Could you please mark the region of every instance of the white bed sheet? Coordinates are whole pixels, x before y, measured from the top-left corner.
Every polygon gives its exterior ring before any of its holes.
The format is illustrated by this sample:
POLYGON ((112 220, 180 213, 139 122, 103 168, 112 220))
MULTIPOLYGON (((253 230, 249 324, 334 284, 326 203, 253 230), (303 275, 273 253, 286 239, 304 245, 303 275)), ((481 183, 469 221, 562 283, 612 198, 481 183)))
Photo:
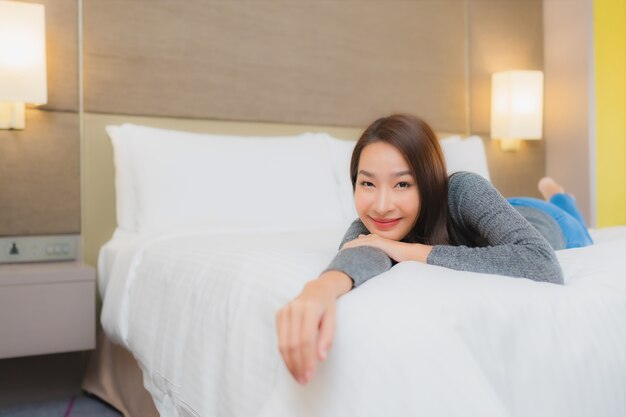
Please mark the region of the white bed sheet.
POLYGON ((333 348, 312 382, 304 387, 294 382, 279 358, 273 314, 300 291, 304 282, 315 277, 333 257, 344 230, 274 234, 230 234, 186 233, 147 237, 132 236, 109 247, 106 285, 100 286, 104 301, 101 321, 109 337, 130 349, 144 371, 144 382, 162 416, 378 416, 383 415, 480 416, 625 416, 626 408, 626 226, 594 231, 595 246, 558 252, 567 285, 561 286, 499 276, 455 271, 414 262, 402 263, 339 299, 337 327, 333 348))
POLYGON ((100 249, 98 259, 97 269, 98 273, 98 287, 101 297, 104 297, 111 273, 116 260, 120 253, 124 253, 126 248, 134 242, 135 240, 140 238, 140 235, 117 228, 114 232, 110 240, 105 243, 100 249))

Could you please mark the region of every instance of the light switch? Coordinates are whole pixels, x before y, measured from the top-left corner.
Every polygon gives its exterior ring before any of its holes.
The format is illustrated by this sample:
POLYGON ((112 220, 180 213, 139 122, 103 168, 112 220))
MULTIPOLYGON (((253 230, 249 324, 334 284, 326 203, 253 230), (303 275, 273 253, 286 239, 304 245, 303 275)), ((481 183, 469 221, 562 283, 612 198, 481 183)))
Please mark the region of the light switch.
POLYGON ((64 261, 77 259, 77 251, 79 240, 79 235, 50 235, 48 236, 33 236, 11 237, 4 237, 0 238, 0 263, 15 263, 45 261, 64 261))

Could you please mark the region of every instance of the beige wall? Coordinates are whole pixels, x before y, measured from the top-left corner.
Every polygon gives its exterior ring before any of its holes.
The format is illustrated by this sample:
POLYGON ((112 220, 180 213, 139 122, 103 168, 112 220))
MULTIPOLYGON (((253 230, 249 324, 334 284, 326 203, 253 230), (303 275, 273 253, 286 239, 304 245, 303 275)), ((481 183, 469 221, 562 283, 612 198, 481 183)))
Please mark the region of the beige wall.
POLYGON ((579 206, 586 220, 593 224, 593 212, 592 201, 595 170, 592 163, 594 144, 592 102, 593 98, 591 94, 592 82, 592 0, 544 0, 545 97, 544 112, 544 132, 546 147, 546 173, 562 182, 567 191, 575 194, 579 206))

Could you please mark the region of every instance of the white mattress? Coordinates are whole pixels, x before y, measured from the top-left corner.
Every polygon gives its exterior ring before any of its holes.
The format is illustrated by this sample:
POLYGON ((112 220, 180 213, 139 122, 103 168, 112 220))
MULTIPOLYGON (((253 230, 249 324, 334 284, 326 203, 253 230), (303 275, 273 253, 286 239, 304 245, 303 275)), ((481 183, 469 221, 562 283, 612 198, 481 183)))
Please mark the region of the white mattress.
POLYGON ((294 382, 279 357, 274 320, 275 311, 299 293, 304 283, 317 276, 333 257, 344 230, 266 234, 176 234, 154 237, 126 236, 105 247, 101 262, 103 304, 102 323, 110 338, 132 350, 144 372, 144 381, 162 416, 372 416, 389 415, 470 416, 626 416, 626 226, 594 231, 595 246, 557 252, 567 283, 563 286, 499 276, 461 272, 414 262, 404 262, 339 299, 336 333, 333 348, 312 382, 303 387, 294 382))

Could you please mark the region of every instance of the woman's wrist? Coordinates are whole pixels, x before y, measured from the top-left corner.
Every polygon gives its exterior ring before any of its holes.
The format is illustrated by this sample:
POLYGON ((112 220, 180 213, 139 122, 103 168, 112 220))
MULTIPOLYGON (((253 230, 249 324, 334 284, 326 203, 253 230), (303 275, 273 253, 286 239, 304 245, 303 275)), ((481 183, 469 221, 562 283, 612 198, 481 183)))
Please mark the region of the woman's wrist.
POLYGON ((315 289, 319 289, 331 297, 336 298, 350 291, 353 286, 353 281, 346 273, 336 270, 330 270, 323 273, 315 280, 308 282, 305 287, 314 287, 315 289))
POLYGON ((407 243, 401 242, 402 245, 401 256, 400 255, 401 260, 395 259, 399 262, 404 261, 417 261, 425 263, 427 262, 427 259, 433 247, 428 245, 416 243, 407 243))

